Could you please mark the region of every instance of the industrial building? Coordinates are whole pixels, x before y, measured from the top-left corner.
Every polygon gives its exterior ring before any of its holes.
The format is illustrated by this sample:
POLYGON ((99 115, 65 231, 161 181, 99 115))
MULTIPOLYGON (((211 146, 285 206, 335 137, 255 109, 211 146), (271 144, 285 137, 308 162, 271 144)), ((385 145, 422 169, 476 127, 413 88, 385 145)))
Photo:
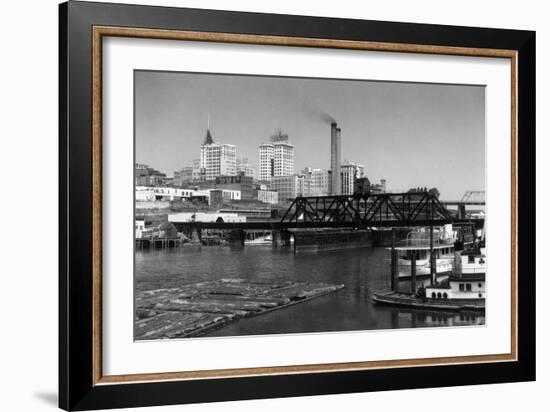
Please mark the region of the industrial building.
POLYGON ((264 190, 260 189, 258 190, 257 191, 257 200, 263 203, 272 204, 277 204, 279 200, 279 194, 277 191, 269 190, 264 190))
POLYGON ((330 182, 331 176, 330 171, 324 169, 307 167, 308 168, 303 169, 301 173, 310 183, 309 194, 311 196, 325 196, 331 194, 330 186, 330 182))
POLYGON ((304 176, 294 174, 289 176, 272 176, 270 184, 270 189, 278 192, 279 201, 290 201, 299 196, 309 196, 311 184, 304 176))
POLYGON ((241 200, 251 200, 254 198, 253 187, 253 177, 245 175, 245 173, 241 171, 234 176, 219 176, 215 178, 214 183, 214 188, 235 191, 239 191, 241 194, 241 200))
POLYGON ((182 186, 182 185, 194 182, 199 182, 204 179, 204 173, 201 174, 200 159, 193 159, 192 166, 186 166, 179 170, 174 172, 174 185, 177 186, 182 186))
POLYGON ((165 184, 166 178, 166 174, 159 171, 145 164, 135 164, 135 185, 145 185, 149 186, 156 185, 161 185, 165 184))
POLYGON ((255 171, 254 167, 249 164, 247 158, 238 158, 237 161, 236 168, 237 174, 242 173, 246 176, 254 179, 255 177, 255 171))
POLYGON ((184 199, 202 199, 208 197, 208 191, 203 191, 174 187, 162 186, 136 186, 135 191, 135 200, 139 202, 147 202, 159 200, 167 200, 171 201, 184 199))
POLYGON ((381 183, 371 184, 370 189, 371 193, 384 193, 387 191, 386 184, 386 179, 381 179, 380 182, 381 183))

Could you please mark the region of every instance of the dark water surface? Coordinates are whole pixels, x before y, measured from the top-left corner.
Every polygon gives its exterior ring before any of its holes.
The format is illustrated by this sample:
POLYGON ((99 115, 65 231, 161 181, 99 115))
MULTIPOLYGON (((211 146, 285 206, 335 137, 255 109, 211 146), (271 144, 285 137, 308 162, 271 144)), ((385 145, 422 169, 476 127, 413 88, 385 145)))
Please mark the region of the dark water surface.
POLYGON ((145 290, 174 287, 185 283, 226 278, 243 278, 249 280, 268 280, 279 279, 337 284, 344 284, 345 288, 334 293, 286 308, 250 318, 244 318, 223 328, 214 331, 204 336, 227 336, 362 330, 420 327, 474 325, 484 324, 486 318, 478 314, 467 314, 399 308, 373 304, 369 297, 373 292, 389 288, 390 277, 387 251, 382 248, 369 248, 294 254, 292 248, 273 248, 269 246, 251 246, 234 248, 225 246, 194 247, 186 246, 181 248, 165 250, 137 251, 135 259, 136 290, 145 290))

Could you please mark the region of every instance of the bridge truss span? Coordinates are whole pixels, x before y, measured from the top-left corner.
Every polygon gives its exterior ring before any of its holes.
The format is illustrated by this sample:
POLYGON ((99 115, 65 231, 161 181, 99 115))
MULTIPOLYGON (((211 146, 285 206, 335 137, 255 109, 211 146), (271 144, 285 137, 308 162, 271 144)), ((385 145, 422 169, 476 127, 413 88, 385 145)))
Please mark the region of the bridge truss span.
POLYGON ((436 196, 428 192, 408 192, 406 193, 371 193, 348 195, 308 197, 299 197, 294 200, 281 219, 281 223, 305 223, 322 225, 345 225, 361 227, 376 226, 385 226, 389 224, 395 224, 412 225, 428 221, 438 224, 452 223, 453 219, 446 208, 440 202, 436 196))

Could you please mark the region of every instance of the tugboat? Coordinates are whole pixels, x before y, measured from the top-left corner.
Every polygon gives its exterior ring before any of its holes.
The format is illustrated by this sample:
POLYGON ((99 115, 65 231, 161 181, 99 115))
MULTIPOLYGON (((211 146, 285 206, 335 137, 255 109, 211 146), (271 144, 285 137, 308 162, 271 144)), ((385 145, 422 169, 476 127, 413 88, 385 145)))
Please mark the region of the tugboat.
POLYGON ((429 286, 425 288, 425 298, 430 301, 434 302, 443 300, 444 301, 448 300, 454 303, 463 302, 467 302, 485 305, 485 293, 486 261, 485 248, 480 248, 464 251, 460 254, 460 266, 456 274, 451 275, 446 282, 442 282, 440 285, 429 286))
POLYGON ((397 252, 392 252, 392 290, 374 293, 371 298, 375 303, 424 309, 432 309, 454 311, 466 310, 471 311, 485 311, 485 292, 486 256, 484 247, 475 247, 469 250, 463 251, 455 259, 451 273, 444 279, 436 280, 435 259, 432 259, 429 285, 422 284, 417 290, 416 283, 416 255, 412 254, 410 269, 411 288, 410 292, 399 291, 398 282, 401 277, 397 275, 397 252))

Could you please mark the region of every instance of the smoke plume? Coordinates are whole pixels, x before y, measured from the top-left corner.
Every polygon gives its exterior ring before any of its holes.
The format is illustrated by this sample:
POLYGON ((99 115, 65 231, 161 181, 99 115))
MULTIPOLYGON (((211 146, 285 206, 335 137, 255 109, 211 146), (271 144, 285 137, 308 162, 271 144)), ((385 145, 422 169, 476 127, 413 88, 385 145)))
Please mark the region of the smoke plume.
POLYGON ((333 116, 315 107, 311 103, 304 102, 304 111, 308 117, 310 117, 312 120, 319 121, 319 120, 327 124, 335 123, 336 122, 333 116))
POLYGON ((334 123, 336 122, 334 118, 329 114, 321 111, 318 111, 318 117, 324 122, 328 124, 334 123))

